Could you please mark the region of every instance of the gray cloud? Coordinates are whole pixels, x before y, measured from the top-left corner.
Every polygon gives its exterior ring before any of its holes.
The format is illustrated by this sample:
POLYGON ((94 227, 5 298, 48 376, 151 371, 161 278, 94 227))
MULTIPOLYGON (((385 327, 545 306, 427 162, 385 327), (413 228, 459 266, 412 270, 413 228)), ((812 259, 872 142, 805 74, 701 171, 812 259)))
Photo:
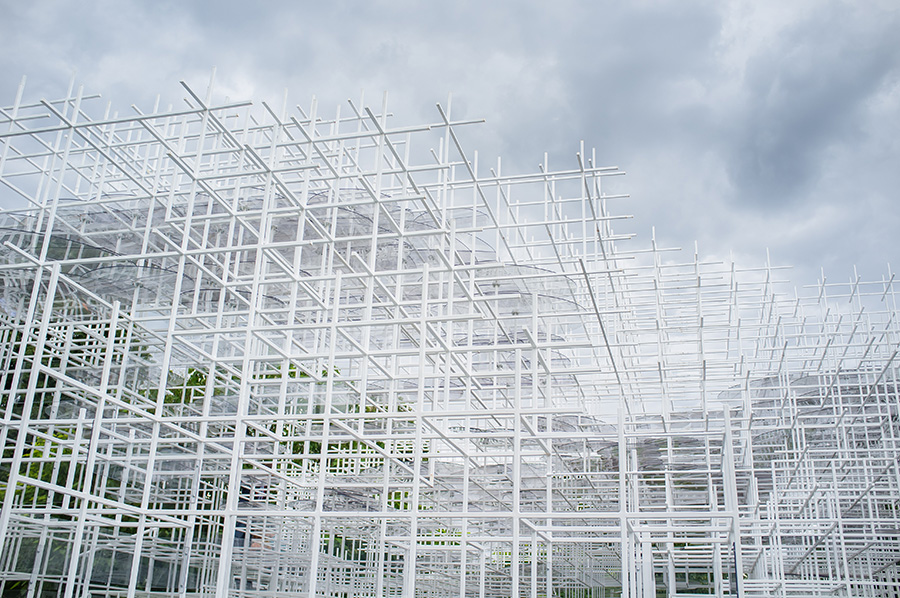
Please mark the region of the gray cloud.
POLYGON ((859 143, 863 141, 859 121, 866 102, 888 78, 897 76, 898 48, 896 41, 897 18, 885 19, 880 14, 861 14, 850 5, 828 5, 789 27, 782 35, 749 61, 743 83, 744 99, 730 127, 729 172, 745 198, 761 203, 767 209, 784 202, 802 200, 821 175, 824 155, 833 144, 859 143))

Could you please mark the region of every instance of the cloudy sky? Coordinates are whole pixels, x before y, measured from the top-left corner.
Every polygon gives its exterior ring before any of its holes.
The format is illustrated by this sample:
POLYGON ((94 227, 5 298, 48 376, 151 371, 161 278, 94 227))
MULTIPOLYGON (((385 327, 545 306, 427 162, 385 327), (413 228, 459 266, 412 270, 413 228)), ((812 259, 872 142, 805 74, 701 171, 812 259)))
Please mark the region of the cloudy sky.
POLYGON ((158 93, 165 103, 181 100, 180 79, 203 91, 215 65, 218 96, 279 102, 286 88, 291 102, 306 105, 313 94, 326 106, 365 96, 376 107, 387 90, 391 110, 404 122, 435 121, 435 105, 452 93, 454 117, 484 117, 487 123, 467 130, 463 140, 490 162, 503 155, 504 170, 533 171, 546 150, 554 167, 573 167, 580 140, 596 149, 600 165, 616 165, 628 172, 613 191, 631 193, 629 229, 646 242, 654 225, 660 244, 691 249, 697 240, 701 253, 712 258, 733 256, 740 264, 762 264, 769 249, 773 263, 794 265, 791 277, 798 285, 814 282, 822 266, 830 280, 848 280, 855 264, 864 278, 880 278, 888 266, 900 267, 900 3, 893 0, 606 2, 595 0, 440 2, 405 0, 285 2, 95 0, 79 2, 0 0, 0 103, 11 105, 21 76, 28 75, 27 98, 59 97, 74 74, 87 91, 103 93, 123 113, 133 103, 149 109, 158 93))

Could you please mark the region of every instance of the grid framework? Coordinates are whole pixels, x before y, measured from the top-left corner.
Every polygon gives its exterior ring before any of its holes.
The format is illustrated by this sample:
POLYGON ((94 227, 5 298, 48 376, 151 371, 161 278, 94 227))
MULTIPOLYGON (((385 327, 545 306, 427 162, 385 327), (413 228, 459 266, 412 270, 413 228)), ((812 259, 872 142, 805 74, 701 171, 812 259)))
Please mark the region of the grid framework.
POLYGON ((455 121, 440 104, 433 124, 394 127, 388 110, 351 102, 325 117, 317 107, 217 102, 186 87, 186 106, 120 116, 73 86, 62 100, 27 102, 23 84, 13 104, 0 112, 0 191, 26 207, 0 212, 0 445, 0 591, 5 596, 247 596, 421 597, 888 596, 900 596, 900 401, 896 355, 900 344, 893 273, 878 281, 827 282, 787 295, 779 267, 744 268, 637 242, 613 230, 626 197, 603 192, 603 179, 621 174, 581 148, 569 169, 510 174, 467 153, 457 134, 477 121, 455 121))

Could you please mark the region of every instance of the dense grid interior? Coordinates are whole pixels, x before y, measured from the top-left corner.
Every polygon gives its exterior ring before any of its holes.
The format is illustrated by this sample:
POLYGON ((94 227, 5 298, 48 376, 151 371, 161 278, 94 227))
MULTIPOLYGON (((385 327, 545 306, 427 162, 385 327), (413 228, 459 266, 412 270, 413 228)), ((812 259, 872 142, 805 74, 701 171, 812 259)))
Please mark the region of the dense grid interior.
POLYGON ((604 192, 604 178, 621 175, 582 148, 567 169, 508 174, 468 153, 458 137, 473 121, 456 121, 439 105, 432 124, 395 127, 387 109, 351 102, 326 114, 317 107, 216 102, 185 87, 185 107, 119 116, 79 89, 58 100, 29 102, 24 91, 0 113, 0 195, 21 208, 0 212, 0 540, 0 594, 27 597, 240 596, 421 597, 894 596, 900 595, 900 400, 896 357, 900 343, 893 273, 868 283, 857 277, 788 293, 779 267, 745 268, 640 242, 613 230, 628 199, 604 192))

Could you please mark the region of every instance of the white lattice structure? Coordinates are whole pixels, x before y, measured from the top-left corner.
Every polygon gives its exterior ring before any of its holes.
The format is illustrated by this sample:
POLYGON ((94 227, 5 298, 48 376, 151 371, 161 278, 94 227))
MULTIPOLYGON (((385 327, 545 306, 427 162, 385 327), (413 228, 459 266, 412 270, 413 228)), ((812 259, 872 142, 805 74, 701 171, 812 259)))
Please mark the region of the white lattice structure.
POLYGON ((564 597, 635 596, 897 596, 900 592, 900 398, 896 357, 900 340, 893 275, 879 282, 824 283, 798 297, 779 294, 773 267, 748 270, 642 246, 612 231, 621 197, 603 195, 602 178, 619 174, 580 152, 569 170, 508 175, 465 153, 456 135, 462 125, 439 107, 435 124, 393 129, 385 107, 374 111, 353 103, 326 117, 316 109, 256 107, 247 102, 216 105, 188 90, 187 107, 124 117, 101 112, 79 91, 60 101, 16 102, 0 114, 0 180, 6 202, 28 206, 0 214, 0 317, 2 484, 0 587, 4 596, 372 596, 564 597))

